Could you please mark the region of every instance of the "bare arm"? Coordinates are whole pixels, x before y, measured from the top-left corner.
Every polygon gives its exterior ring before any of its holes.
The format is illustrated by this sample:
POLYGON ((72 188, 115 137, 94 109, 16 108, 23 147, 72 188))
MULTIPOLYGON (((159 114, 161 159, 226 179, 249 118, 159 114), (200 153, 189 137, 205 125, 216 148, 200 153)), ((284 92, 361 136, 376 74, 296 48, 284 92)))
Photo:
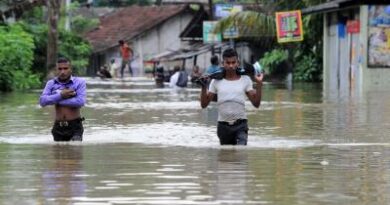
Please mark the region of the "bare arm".
POLYGON ((246 93, 253 106, 257 108, 259 107, 261 103, 262 93, 262 86, 263 74, 258 75, 254 76, 255 82, 257 83, 256 87, 257 88, 246 93))
POLYGON ((202 86, 201 91, 200 100, 201 106, 202 108, 206 108, 214 97, 215 94, 210 92, 209 93, 206 86, 202 86))

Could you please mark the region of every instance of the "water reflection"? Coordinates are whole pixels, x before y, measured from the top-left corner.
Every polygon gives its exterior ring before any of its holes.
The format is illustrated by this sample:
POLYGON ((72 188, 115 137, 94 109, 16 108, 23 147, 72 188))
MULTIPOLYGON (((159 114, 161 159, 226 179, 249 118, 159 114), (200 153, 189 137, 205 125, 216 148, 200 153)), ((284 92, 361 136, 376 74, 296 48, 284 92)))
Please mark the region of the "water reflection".
POLYGON ((42 190, 43 198, 52 203, 61 204, 67 204, 68 199, 70 196, 75 197, 80 196, 84 196, 86 193, 87 185, 83 178, 83 162, 82 164, 83 156, 83 146, 74 146, 66 144, 60 144, 58 145, 50 146, 50 151, 45 166, 46 166, 42 172, 42 190))
POLYGON ((212 194, 218 202, 228 204, 244 204, 248 199, 248 192, 247 188, 249 188, 251 183, 248 180, 252 174, 248 168, 248 153, 246 150, 234 149, 219 149, 217 156, 218 157, 215 169, 215 182, 211 189, 213 190, 212 194))

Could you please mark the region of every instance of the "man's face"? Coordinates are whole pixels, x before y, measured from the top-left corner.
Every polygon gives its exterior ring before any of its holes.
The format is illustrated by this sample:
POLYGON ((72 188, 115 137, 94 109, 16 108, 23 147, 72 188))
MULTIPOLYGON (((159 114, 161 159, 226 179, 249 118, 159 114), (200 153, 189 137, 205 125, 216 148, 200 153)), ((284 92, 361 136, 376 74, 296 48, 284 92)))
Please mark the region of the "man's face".
POLYGON ((239 66, 239 62, 237 57, 235 56, 231 57, 225 57, 223 60, 223 67, 224 67, 226 71, 233 70, 231 71, 235 71, 238 66, 239 66))
POLYGON ((58 79, 61 81, 67 81, 70 77, 72 73, 72 70, 69 62, 66 62, 62 63, 58 63, 57 65, 58 79))

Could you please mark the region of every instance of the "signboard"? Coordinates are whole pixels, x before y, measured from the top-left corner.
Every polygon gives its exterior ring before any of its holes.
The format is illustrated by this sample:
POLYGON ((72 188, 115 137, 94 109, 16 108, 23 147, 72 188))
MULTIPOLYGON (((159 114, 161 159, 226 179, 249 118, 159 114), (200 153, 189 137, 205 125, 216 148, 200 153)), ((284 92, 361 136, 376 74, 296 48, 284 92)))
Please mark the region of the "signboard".
POLYGON ((214 34, 212 31, 214 30, 215 26, 217 23, 217 21, 203 21, 203 42, 206 43, 213 43, 220 42, 222 41, 222 37, 221 33, 214 34))
POLYGON ((215 17, 218 18, 224 18, 236 13, 243 11, 243 7, 242 5, 226 4, 215 4, 215 17))
POLYGON ((358 20, 348 20, 347 23, 347 32, 350 33, 359 33, 360 31, 360 21, 358 20))
POLYGON ((390 10, 390 6, 378 5, 373 5, 369 7, 369 19, 368 34, 369 32, 368 39, 368 67, 373 68, 379 68, 377 67, 386 68, 390 68, 390 10))
POLYGON ((235 27, 232 27, 228 29, 226 29, 223 33, 223 38, 238 38, 239 36, 239 32, 238 28, 234 26, 235 27))
POLYGON ((294 11, 280 12, 276 12, 276 19, 277 35, 277 39, 279 43, 302 41, 303 39, 303 34, 302 23, 301 12, 300 10, 296 10, 294 11))

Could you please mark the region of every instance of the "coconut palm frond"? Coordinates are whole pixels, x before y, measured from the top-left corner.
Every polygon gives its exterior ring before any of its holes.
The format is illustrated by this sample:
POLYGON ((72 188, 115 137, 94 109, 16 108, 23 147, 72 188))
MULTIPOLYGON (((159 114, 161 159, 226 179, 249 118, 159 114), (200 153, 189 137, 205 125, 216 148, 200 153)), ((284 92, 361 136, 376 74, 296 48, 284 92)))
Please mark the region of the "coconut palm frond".
POLYGON ((223 31, 235 26, 238 30, 241 36, 254 37, 258 37, 267 36, 267 37, 275 35, 275 17, 271 16, 261 13, 252 11, 247 11, 243 12, 240 12, 223 19, 218 22, 214 30, 215 33, 223 33, 223 31))

